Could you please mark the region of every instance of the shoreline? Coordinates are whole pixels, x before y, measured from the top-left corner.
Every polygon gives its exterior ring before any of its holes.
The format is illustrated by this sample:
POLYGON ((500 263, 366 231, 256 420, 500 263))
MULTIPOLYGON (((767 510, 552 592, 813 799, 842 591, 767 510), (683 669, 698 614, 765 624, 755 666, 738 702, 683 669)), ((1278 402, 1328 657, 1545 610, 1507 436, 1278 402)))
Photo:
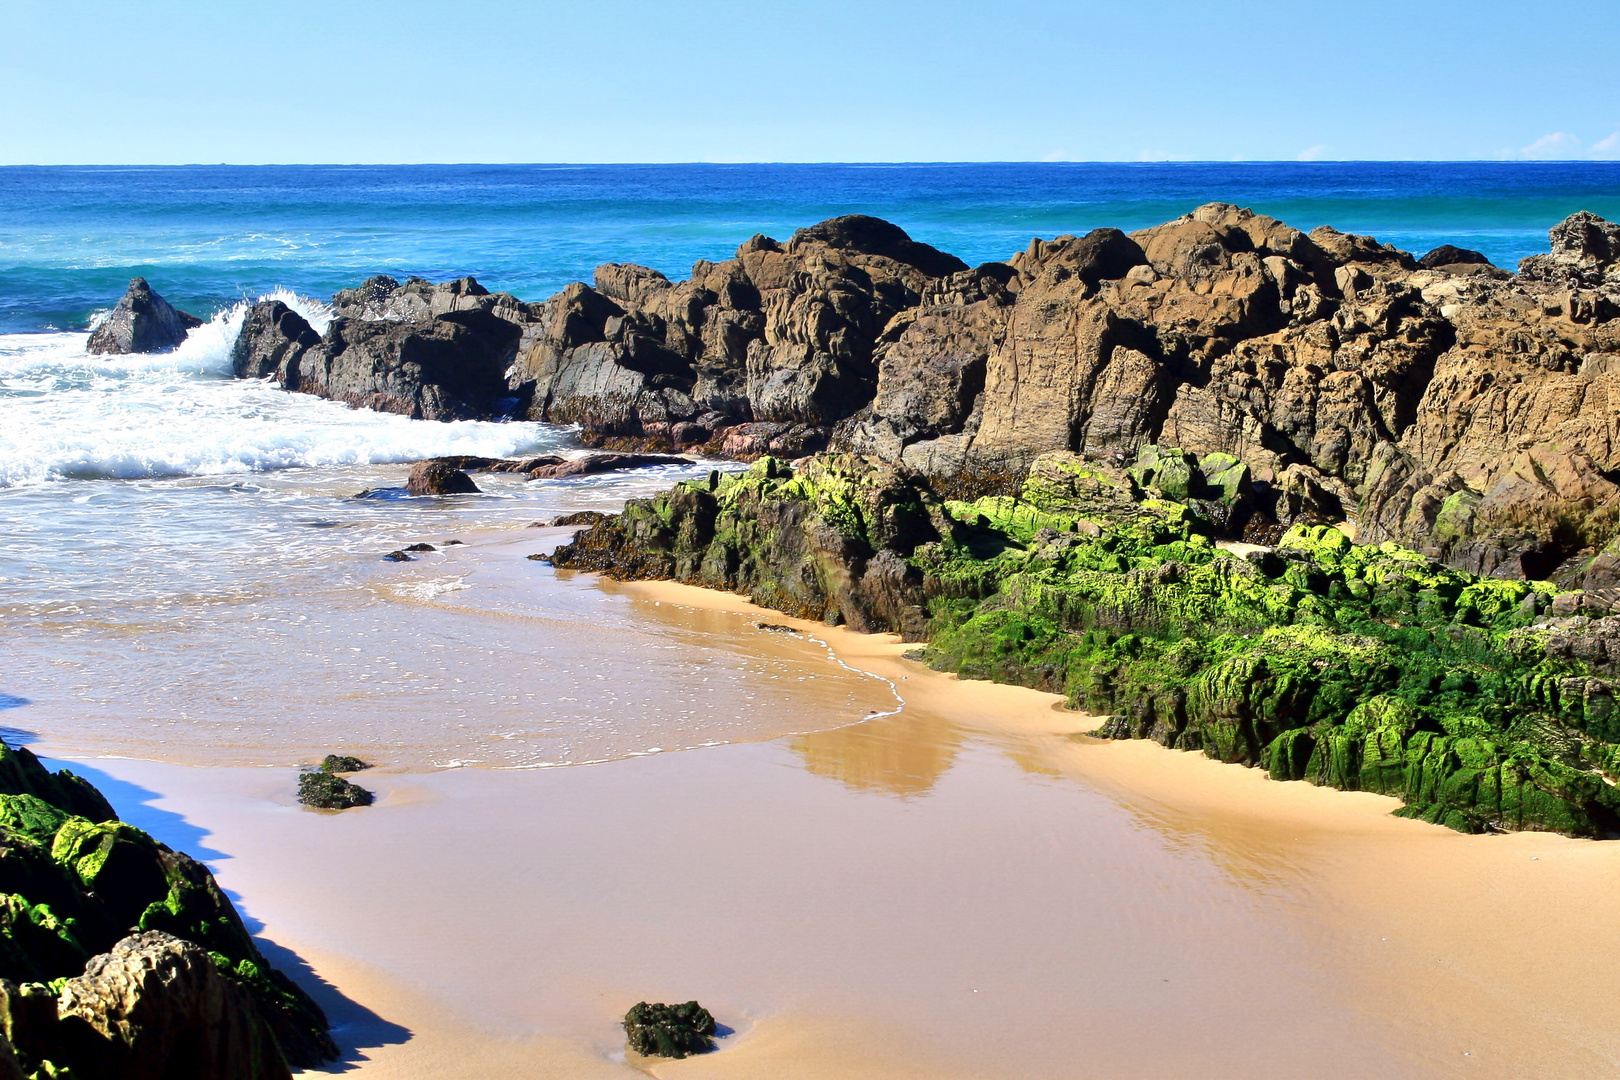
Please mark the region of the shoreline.
MULTIPOLYGON (((1034 780, 1100 796, 1123 809, 1132 827, 1209 866, 1280 919, 1275 932, 1298 946, 1275 956, 1276 976, 1327 992, 1327 1020, 1388 1044, 1387 1076, 1511 1076, 1533 1063, 1561 1076, 1600 1076, 1620 1058, 1620 1008, 1604 997, 1605 971, 1620 951, 1580 931, 1620 914, 1609 888, 1620 847, 1540 833, 1472 837, 1389 814, 1397 799, 1269 779, 1259 771, 1144 741, 1088 739, 1096 719, 1064 708, 1058 695, 935 672, 900 656, 911 647, 891 635, 867 635, 788 618, 735 595, 665 582, 617 582, 597 577, 596 587, 644 605, 725 613, 793 627, 853 671, 892 681, 906 704, 898 719, 937 717, 1034 780)), ((332 1009, 349 1062, 333 1068, 378 1077, 420 1077, 491 1076, 626 1077, 636 1068, 614 1057, 612 1015, 627 988, 607 991, 615 1006, 569 1035, 545 1021, 544 1002, 569 991, 547 990, 517 1027, 447 1005, 457 992, 431 982, 361 958, 370 946, 278 877, 311 857, 287 851, 303 841, 349 854, 357 879, 404 882, 431 868, 433 877, 454 880, 486 842, 501 850, 559 812, 598 815, 657 777, 712 776, 734 783, 799 752, 798 771, 839 779, 852 791, 869 781, 867 758, 839 759, 869 720, 827 731, 614 761, 587 769, 389 771, 373 774, 383 797, 376 808, 328 817, 264 802, 278 770, 253 768, 261 794, 227 791, 244 770, 98 760, 125 777, 147 774, 157 803, 178 805, 199 836, 232 838, 216 870, 252 916, 267 908, 262 934, 349 1002, 332 1009), (404 872, 373 851, 423 827, 482 838, 464 854, 412 835, 413 869, 404 872), (534 807, 536 794, 563 779, 580 796, 534 807), (824 770, 804 744, 833 749, 824 770)), ((732 1004, 725 1019, 750 1018, 718 1054, 643 1065, 647 1074, 672 1077, 924 1077, 1013 1075, 936 1056, 908 1022, 841 1015, 824 1000, 766 995, 752 1006, 732 1004)), ((887 758, 884 794, 910 814, 931 804, 946 776, 982 767, 970 753, 912 791, 887 758)), ((392 918, 415 903, 379 893, 354 905, 351 924, 388 923, 375 945, 386 952, 413 931, 392 918)), ((1094 1076, 1171 1075, 1183 1069, 1149 1041, 1094 1076)), ((949 875, 957 860, 946 832, 914 855, 949 875)), ((701 875, 689 883, 668 867, 650 873, 661 887, 709 895, 701 875)), ((1085 854, 1058 847, 1033 864, 1066 872, 1085 854)), ((1258 1062, 1247 1072, 1210 1061, 1207 1077, 1283 1075, 1258 1062)), ((462 948, 501 951, 505 943, 487 931, 461 937, 462 948)), ((1004 809, 1024 814, 1044 796, 1025 790, 1004 809)), ((768 926, 787 912, 765 906, 751 914, 768 926)), ((761 854, 743 843, 719 865, 761 854)), ((455 957, 474 971, 500 959, 455 957)), ((881 895, 854 881, 848 899, 881 895)), ((752 966, 726 977, 740 993, 752 966)), ((1353 1041, 1342 1052, 1385 1052, 1353 1041)), ((619 931, 642 918, 632 904, 619 931)), ((1009 918, 992 905, 975 918, 1009 918)), ((807 836, 827 837, 813 815, 807 836)), ((421 927, 441 926, 423 910, 421 927)), ((725 799, 712 810, 730 819, 725 799)))

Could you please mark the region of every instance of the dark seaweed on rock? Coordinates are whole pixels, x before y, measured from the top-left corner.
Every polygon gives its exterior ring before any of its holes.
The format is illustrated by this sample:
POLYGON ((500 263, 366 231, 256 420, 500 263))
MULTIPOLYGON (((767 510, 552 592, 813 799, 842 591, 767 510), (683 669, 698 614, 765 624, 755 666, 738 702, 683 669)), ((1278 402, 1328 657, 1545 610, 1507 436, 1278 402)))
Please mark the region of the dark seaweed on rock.
POLYGON ((682 1058, 714 1049, 713 1038, 718 1028, 712 1015, 694 1000, 678 1005, 638 1003, 627 1012, 623 1022, 629 1049, 643 1055, 682 1058))
POLYGON ((60 1076, 68 1068, 77 1079, 181 1075, 167 1070, 186 1053, 195 1077, 287 1077, 287 1064, 312 1068, 338 1055, 320 1006, 263 958, 231 904, 204 866, 120 820, 94 787, 68 772, 49 773, 28 750, 0 746, 0 1027, 0 1075, 60 1076))
POLYGON ((1060 451, 1037 458, 1018 495, 942 502, 921 477, 868 458, 826 454, 796 470, 767 458, 739 476, 684 483, 652 500, 637 500, 555 552, 556 565, 745 592, 764 607, 930 642, 922 655, 935 668, 1067 694, 1072 706, 1107 716, 1101 735, 1144 738, 1268 770, 1271 776, 1393 795, 1407 804, 1400 813, 1464 830, 1538 829, 1596 838, 1620 833, 1620 715, 1615 704, 1620 642, 1620 594, 1563 592, 1550 583, 1478 577, 1391 542, 1361 545, 1322 523, 1330 492, 1259 486, 1232 456, 1147 447, 1127 468, 1060 451), (1216 545, 1259 519, 1284 533, 1274 548, 1239 556, 1216 545))
POLYGON ((321 809, 338 810, 371 805, 374 798, 371 792, 323 768, 301 774, 298 781, 298 799, 302 804, 321 809))
POLYGON ((322 761, 320 769, 328 773, 338 773, 362 771, 371 768, 370 764, 356 757, 347 755, 329 754, 322 761))

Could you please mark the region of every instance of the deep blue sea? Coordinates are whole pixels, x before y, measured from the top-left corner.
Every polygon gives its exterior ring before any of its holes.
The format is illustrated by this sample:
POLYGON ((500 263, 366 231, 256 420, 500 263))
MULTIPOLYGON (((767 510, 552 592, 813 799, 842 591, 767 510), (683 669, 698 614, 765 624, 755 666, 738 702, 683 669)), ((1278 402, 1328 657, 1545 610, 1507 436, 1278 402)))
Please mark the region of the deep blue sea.
POLYGON ((637 261, 679 278, 696 259, 721 259, 756 231, 784 239, 795 229, 834 215, 861 212, 890 219, 918 238, 973 262, 1007 258, 1030 240, 1110 225, 1129 230, 1165 221, 1210 200, 1233 201, 1307 230, 1322 224, 1372 235, 1420 254, 1444 242, 1481 250, 1505 268, 1546 247, 1546 229, 1576 209, 1620 219, 1620 163, 1260 163, 1222 164, 1011 163, 873 165, 0 167, 0 333, 81 329, 92 313, 116 300, 129 276, 142 273, 170 300, 200 316, 280 287, 321 298, 377 272, 442 279, 471 273, 490 288, 537 300, 607 261, 637 261))

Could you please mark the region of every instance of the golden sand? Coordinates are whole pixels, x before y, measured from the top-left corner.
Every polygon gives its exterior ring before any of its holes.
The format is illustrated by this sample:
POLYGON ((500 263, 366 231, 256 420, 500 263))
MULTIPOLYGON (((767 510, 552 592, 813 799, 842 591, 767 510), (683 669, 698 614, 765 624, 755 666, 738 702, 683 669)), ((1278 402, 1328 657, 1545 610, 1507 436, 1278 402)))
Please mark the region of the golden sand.
POLYGON ((1468 837, 1389 815, 1394 799, 1271 781, 1259 772, 1144 743, 1086 739, 1093 720, 1034 690, 959 680, 904 659, 899 641, 792 621, 733 596, 669 584, 600 584, 651 624, 677 629, 730 612, 740 640, 770 638, 755 622, 788 625, 831 648, 829 663, 893 683, 905 708, 873 721, 778 739, 551 770, 371 771, 364 782, 381 796, 374 808, 327 815, 294 806, 288 769, 198 768, 139 761, 90 761, 91 779, 138 785, 136 823, 200 850, 286 965, 305 964, 319 981, 348 1058, 333 1070, 377 1077, 655 1077, 754 1080, 995 1077, 1196 1078, 1612 1076, 1620 1052, 1620 1005, 1606 987, 1616 956, 1618 845, 1535 835, 1468 837), (732 1030, 717 1053, 679 1062, 626 1061, 616 1021, 635 1000, 701 1000, 732 1030))

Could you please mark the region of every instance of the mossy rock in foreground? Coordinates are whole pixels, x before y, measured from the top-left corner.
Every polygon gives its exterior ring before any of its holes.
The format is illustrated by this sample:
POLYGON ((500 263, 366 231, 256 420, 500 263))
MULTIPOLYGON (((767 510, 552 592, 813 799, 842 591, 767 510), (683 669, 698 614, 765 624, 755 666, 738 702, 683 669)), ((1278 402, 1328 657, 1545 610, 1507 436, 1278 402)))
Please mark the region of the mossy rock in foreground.
POLYGON ((371 792, 335 774, 322 770, 302 773, 299 778, 298 799, 305 805, 323 809, 343 809, 370 805, 374 798, 371 792))
POLYGON ((694 1000, 678 1005, 639 1003, 627 1012, 623 1022, 629 1048, 641 1055, 682 1058, 714 1049, 713 1038, 718 1027, 712 1015, 694 1000))

